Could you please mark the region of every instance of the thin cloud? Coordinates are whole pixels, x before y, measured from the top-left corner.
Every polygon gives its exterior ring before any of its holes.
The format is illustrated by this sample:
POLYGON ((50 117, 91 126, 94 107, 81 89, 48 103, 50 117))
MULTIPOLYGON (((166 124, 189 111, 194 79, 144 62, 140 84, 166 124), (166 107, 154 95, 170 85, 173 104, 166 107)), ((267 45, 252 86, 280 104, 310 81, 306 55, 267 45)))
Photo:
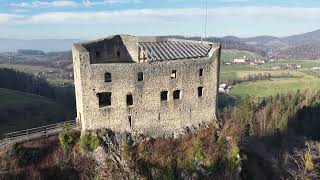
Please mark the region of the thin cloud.
MULTIPOLYGON (((116 11, 83 12, 55 12, 41 13, 33 15, 18 16, 14 14, 0 14, 0 24, 40 24, 57 23, 61 24, 65 23, 72 24, 76 23, 79 24, 106 23, 124 23, 147 22, 162 22, 166 23, 187 21, 201 18, 205 13, 204 9, 198 8, 182 8, 178 9, 140 9, 116 11)), ((251 18, 272 18, 277 19, 281 18, 309 20, 320 20, 320 8, 297 8, 275 7, 228 7, 224 8, 214 8, 208 9, 209 18, 223 18, 230 17, 246 19, 251 18)))
POLYGON ((20 15, 11 14, 1 13, 0 14, 0 24, 8 24, 12 22, 13 21, 18 20, 24 17, 20 15))
POLYGON ((116 4, 121 4, 136 3, 140 3, 143 1, 141 0, 109 0, 95 1, 87 0, 83 0, 82 3, 83 5, 88 7, 100 5, 116 4))
POLYGON ((30 8, 47 7, 75 7, 79 5, 77 2, 73 1, 62 0, 60 1, 34 1, 29 3, 27 2, 15 3, 11 3, 10 6, 18 8, 30 8))

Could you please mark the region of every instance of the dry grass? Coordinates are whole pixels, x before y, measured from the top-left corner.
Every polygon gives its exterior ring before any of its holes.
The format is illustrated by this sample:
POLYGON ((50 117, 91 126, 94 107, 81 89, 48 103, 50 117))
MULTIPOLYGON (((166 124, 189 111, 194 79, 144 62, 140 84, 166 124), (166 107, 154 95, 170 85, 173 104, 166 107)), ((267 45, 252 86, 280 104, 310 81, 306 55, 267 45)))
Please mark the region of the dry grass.
POLYGON ((18 179, 25 176, 31 179, 44 179, 49 177, 54 178, 54 177, 83 179, 92 179, 95 173, 95 169, 96 165, 94 160, 88 155, 83 154, 77 144, 69 154, 65 154, 59 142, 58 138, 55 136, 48 138, 25 143, 23 143, 20 150, 18 154, 11 153, 12 148, 6 148, 6 150, 1 151, 0 162, 0 179, 3 177, 18 178, 18 179), (33 155, 31 159, 28 155, 31 153, 25 153, 30 151, 33 155))

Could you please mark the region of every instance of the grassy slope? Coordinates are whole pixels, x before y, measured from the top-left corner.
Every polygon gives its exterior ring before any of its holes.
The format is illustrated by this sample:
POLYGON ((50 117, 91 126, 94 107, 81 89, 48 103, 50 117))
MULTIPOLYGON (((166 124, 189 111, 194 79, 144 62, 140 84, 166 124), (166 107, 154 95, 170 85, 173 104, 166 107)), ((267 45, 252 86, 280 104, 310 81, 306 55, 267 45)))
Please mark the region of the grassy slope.
POLYGON ((40 126, 52 123, 63 121, 61 118, 64 112, 63 108, 51 100, 47 98, 27 93, 5 89, 0 88, 0 134, 13 131, 40 126))
POLYGON ((231 62, 235 59, 239 58, 243 58, 245 55, 247 59, 258 59, 260 58, 259 55, 256 54, 252 52, 246 51, 237 50, 233 49, 223 49, 222 51, 221 58, 223 62, 231 62))
POLYGON ((230 65, 228 66, 222 65, 221 70, 221 82, 228 80, 240 78, 246 76, 250 74, 268 73, 275 74, 288 73, 297 77, 293 78, 284 78, 260 81, 251 82, 239 84, 234 86, 231 91, 231 94, 241 96, 248 94, 258 96, 263 96, 274 95, 278 93, 283 93, 294 92, 298 90, 298 89, 302 90, 309 89, 316 90, 320 90, 320 73, 316 72, 312 73, 309 71, 304 70, 304 68, 308 68, 316 66, 320 66, 320 61, 296 60, 282 60, 284 61, 275 62, 255 67, 251 67, 247 65, 230 65), (285 66, 288 64, 299 64, 304 67, 300 70, 271 70, 270 68, 274 66, 285 66))

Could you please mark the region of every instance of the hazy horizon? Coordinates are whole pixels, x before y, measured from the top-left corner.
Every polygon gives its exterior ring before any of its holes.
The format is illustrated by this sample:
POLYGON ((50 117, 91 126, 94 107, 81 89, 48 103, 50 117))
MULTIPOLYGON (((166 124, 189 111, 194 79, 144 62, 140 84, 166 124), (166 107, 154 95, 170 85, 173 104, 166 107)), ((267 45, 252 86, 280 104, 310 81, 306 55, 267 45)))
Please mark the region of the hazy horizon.
MULTIPOLYGON (((40 40, 77 40, 84 41, 96 39, 103 38, 114 35, 119 35, 117 34, 106 34, 106 35, 98 37, 94 37, 90 39, 74 38, 58 38, 60 37, 54 38, 55 37, 49 38, 29 38, 31 39, 23 38, 15 38, 1 37, 0 35, 0 39, 5 40, 21 40, 25 41, 40 40)), ((213 36, 215 35, 209 36, 207 35, 208 38, 212 37, 221 38, 227 37, 230 36, 234 36, 240 38, 249 38, 267 36, 272 36, 277 38, 281 38, 285 37, 298 35, 306 33, 308 33, 320 30, 320 27, 319 29, 315 29, 300 33, 296 33, 288 34, 284 36, 276 36, 268 34, 264 34, 252 36, 238 36, 231 34, 223 36, 213 36)), ((167 34, 159 35, 155 34, 155 35, 142 35, 144 36, 175 36, 194 37, 203 37, 199 35, 200 36, 193 35, 195 36, 190 35, 172 34, 167 34)), ((128 34, 126 35, 139 36, 136 34, 128 34)))

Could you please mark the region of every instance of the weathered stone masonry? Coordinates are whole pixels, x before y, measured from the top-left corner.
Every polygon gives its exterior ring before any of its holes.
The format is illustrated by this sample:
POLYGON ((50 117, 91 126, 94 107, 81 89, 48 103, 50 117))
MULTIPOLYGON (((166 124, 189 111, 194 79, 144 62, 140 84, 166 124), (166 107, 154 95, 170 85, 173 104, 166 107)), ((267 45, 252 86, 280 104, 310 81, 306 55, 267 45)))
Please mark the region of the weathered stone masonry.
POLYGON ((180 133, 187 127, 195 126, 215 120, 217 111, 217 89, 219 81, 220 55, 220 45, 211 43, 152 37, 138 37, 123 35, 118 35, 96 41, 73 45, 73 58, 75 78, 77 109, 77 119, 83 130, 109 128, 115 131, 122 131, 137 132, 155 136, 161 136, 167 134, 180 133))

